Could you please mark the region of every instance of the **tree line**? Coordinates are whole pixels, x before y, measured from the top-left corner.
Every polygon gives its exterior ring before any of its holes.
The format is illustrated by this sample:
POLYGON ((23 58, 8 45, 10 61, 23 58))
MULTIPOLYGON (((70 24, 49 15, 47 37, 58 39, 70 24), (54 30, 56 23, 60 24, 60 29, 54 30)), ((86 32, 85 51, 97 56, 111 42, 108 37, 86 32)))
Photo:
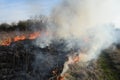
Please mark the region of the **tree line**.
POLYGON ((24 21, 20 21, 18 23, 11 23, 11 24, 8 24, 8 23, 2 23, 0 24, 0 31, 6 31, 6 32, 9 32, 9 31, 15 31, 15 30, 19 30, 20 31, 32 30, 35 29, 38 30, 38 29, 41 29, 46 27, 46 22, 47 22, 47 20, 45 20, 47 18, 43 19, 43 16, 40 16, 39 18, 29 19, 24 21), (43 21, 44 20, 44 21, 43 21))

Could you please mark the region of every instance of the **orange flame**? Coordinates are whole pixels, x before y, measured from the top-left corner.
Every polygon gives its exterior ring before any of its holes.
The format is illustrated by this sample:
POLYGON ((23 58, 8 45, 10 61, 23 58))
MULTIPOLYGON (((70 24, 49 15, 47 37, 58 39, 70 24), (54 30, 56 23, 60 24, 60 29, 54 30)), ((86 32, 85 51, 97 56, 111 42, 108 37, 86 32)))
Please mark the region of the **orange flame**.
POLYGON ((64 77, 60 76, 56 79, 59 80, 64 80, 64 77))
POLYGON ((79 56, 77 56, 73 58, 73 62, 75 63, 79 62, 80 59, 79 56))
POLYGON ((0 45, 4 46, 8 46, 13 42, 19 41, 23 40, 28 39, 32 40, 38 38, 36 37, 40 36, 40 32, 36 32, 32 33, 27 36, 28 35, 23 35, 15 36, 14 38, 8 37, 7 39, 1 40, 0 45))
POLYGON ((1 44, 1 45, 5 45, 8 46, 11 42, 12 41, 11 38, 9 38, 7 39, 2 41, 1 44))
POLYGON ((61 76, 59 76, 58 75, 57 80, 65 80, 65 76, 66 77, 69 75, 67 73, 61 76))
POLYGON ((17 36, 14 38, 14 42, 22 40, 25 40, 27 38, 23 35, 21 36, 17 36))
POLYGON ((40 32, 35 32, 29 35, 29 39, 36 39, 39 35, 40 37, 40 32))

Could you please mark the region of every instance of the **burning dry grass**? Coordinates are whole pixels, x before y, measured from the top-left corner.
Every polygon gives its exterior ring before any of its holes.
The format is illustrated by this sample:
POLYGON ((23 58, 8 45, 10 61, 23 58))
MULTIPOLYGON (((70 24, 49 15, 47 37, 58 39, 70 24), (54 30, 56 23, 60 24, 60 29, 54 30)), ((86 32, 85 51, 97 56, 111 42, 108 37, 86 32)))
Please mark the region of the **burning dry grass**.
POLYGON ((9 46, 12 42, 21 41, 27 39, 28 39, 32 40, 37 38, 40 37, 40 31, 34 32, 27 32, 23 31, 25 32, 18 32, 20 33, 16 32, 12 32, 8 34, 9 33, 1 33, 0 44, 1 45, 5 46, 9 46))
POLYGON ((116 48, 115 51, 106 50, 103 52, 103 56, 100 57, 98 61, 92 61, 88 63, 90 64, 84 63, 77 63, 79 58, 76 56, 73 57, 74 64, 69 64, 69 70, 63 75, 65 76, 60 76, 61 73, 63 68, 63 65, 65 62, 66 57, 61 56, 66 54, 63 52, 57 51, 57 49, 55 45, 52 44, 51 46, 47 47, 42 49, 37 47, 32 44, 31 45, 31 40, 25 40, 23 41, 19 41, 15 42, 8 46, 0 46, 0 79, 2 80, 6 79, 7 80, 29 80, 119 80, 119 75, 116 73, 120 73, 120 68, 116 67, 119 65, 119 57, 120 53, 119 49, 116 48), (38 53, 37 52, 38 58, 40 54, 43 58, 48 58, 48 59, 42 59, 38 60, 35 58, 36 51, 41 52, 43 53, 38 53), (55 59, 54 57, 55 64, 52 63, 53 66, 50 65, 52 64, 48 62, 51 60, 50 54, 53 58, 53 56, 56 57, 55 59), (43 54, 45 55, 49 55, 44 57, 43 54), (57 58, 59 58, 61 58, 62 57, 62 58, 62 60, 57 58), (50 60, 49 61, 45 61, 48 60, 49 59, 50 60), (116 63, 117 61, 117 65, 115 65, 116 63), (34 67, 35 65, 37 67, 34 67), (36 63, 36 59, 37 61, 36 63), (33 65, 34 62, 34 66, 33 65), (64 54, 61 54, 62 53, 64 54))

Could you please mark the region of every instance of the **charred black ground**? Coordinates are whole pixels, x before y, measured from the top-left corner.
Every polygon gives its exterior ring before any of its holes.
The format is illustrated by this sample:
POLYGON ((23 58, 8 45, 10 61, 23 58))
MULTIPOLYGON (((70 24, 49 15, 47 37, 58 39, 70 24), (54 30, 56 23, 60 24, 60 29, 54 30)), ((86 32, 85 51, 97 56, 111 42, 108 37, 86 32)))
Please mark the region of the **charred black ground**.
POLYGON ((32 43, 34 41, 30 40, 23 40, 25 41, 20 41, 10 44, 12 45, 6 46, 0 46, 0 80, 47 80, 51 78, 53 80, 53 79, 55 80, 58 75, 60 75, 61 71, 62 71, 63 65, 66 60, 65 54, 66 56, 67 54, 58 48, 58 47, 62 45, 63 44, 59 44, 55 45, 53 44, 50 46, 45 48, 41 48, 37 47, 32 43), (55 71, 55 73, 52 72, 55 71), (38 58, 41 57, 43 58, 38 58))

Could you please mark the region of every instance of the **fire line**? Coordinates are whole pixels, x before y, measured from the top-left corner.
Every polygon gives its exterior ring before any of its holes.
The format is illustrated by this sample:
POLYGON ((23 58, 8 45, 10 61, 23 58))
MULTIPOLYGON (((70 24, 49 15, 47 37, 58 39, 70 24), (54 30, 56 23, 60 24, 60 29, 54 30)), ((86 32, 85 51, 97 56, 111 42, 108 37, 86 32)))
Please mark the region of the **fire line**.
POLYGON ((25 35, 18 35, 12 38, 13 37, 9 37, 5 39, 0 41, 0 45, 3 46, 8 46, 13 42, 21 41, 26 39, 30 39, 31 40, 35 39, 40 36, 40 32, 34 32, 28 35, 29 36, 25 35))

